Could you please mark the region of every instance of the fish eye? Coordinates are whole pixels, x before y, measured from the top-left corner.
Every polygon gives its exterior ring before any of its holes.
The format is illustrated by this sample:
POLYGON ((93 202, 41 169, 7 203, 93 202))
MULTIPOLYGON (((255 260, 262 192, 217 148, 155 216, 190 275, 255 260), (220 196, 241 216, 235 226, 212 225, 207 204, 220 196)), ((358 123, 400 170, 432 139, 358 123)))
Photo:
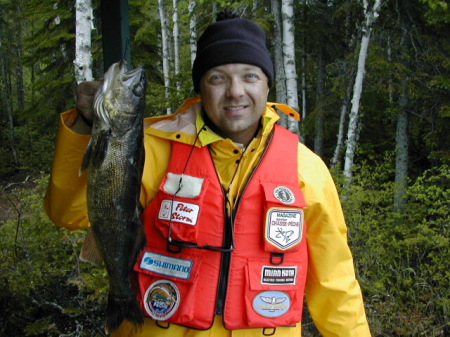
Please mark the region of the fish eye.
POLYGON ((144 93, 144 85, 143 87, 142 83, 138 82, 137 84, 133 86, 132 91, 134 95, 138 97, 142 97, 144 93))

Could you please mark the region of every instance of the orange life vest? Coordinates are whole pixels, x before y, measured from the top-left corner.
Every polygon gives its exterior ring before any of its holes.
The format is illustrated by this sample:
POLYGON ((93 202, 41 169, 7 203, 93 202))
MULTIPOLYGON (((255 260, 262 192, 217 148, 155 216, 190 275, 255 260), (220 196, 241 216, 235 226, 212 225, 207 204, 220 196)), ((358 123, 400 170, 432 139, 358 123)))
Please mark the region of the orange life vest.
POLYGON ((143 213, 143 218, 147 239, 147 246, 137 261, 135 269, 138 273, 138 288, 141 305, 147 315, 158 321, 173 323, 198 329, 210 329, 216 313, 223 314, 226 329, 264 328, 292 326, 301 321, 307 266, 306 226, 302 209, 307 206, 299 187, 297 167, 297 136, 281 127, 276 126, 270 143, 258 166, 253 173, 231 217, 226 215, 225 198, 208 147, 199 148, 174 141, 168 172, 160 185, 160 191, 143 213))

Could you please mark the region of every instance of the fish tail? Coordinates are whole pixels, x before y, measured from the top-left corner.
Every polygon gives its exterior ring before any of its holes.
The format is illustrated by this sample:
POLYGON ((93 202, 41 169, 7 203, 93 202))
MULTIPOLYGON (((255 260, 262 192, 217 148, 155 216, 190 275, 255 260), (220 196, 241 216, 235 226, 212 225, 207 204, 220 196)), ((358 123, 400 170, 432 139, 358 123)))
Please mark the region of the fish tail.
POLYGON ((106 317, 105 330, 108 335, 118 329, 124 320, 127 320, 137 325, 143 326, 144 322, 144 316, 138 302, 135 297, 125 298, 116 298, 110 294, 108 298, 108 302, 106 310, 106 317))

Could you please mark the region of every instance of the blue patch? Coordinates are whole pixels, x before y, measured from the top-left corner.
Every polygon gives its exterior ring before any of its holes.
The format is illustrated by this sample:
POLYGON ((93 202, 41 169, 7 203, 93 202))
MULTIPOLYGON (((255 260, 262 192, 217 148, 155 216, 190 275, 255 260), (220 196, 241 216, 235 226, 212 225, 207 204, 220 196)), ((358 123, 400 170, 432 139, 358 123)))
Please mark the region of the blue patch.
POLYGON ((172 257, 147 251, 144 254, 141 261, 140 266, 141 269, 150 271, 157 274, 163 275, 186 280, 190 279, 191 275, 192 268, 194 263, 192 260, 177 258, 172 257))
POLYGON ((291 307, 291 301, 290 297, 286 292, 276 291, 264 291, 255 296, 253 300, 253 309, 260 315, 264 317, 273 318, 279 317, 283 315, 289 311, 291 307))

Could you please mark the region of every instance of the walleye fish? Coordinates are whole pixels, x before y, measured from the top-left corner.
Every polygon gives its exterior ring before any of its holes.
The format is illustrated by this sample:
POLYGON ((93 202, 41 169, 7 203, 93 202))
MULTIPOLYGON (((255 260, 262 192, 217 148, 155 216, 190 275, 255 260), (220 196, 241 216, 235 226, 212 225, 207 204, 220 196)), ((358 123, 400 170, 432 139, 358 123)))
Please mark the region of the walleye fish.
POLYGON ((89 243, 94 241, 104 262, 109 278, 109 293, 106 309, 105 330, 110 333, 117 329, 124 320, 143 325, 143 314, 130 284, 129 277, 140 250, 145 246, 145 237, 143 227, 139 217, 140 213, 139 199, 144 158, 143 135, 143 116, 145 104, 146 75, 142 66, 128 72, 125 60, 112 65, 105 74, 103 83, 96 93, 94 100, 94 113, 92 137, 86 151, 81 169, 88 172, 87 198, 88 214, 94 239, 89 240, 89 234, 83 246, 81 255, 85 260, 89 260, 89 243))

